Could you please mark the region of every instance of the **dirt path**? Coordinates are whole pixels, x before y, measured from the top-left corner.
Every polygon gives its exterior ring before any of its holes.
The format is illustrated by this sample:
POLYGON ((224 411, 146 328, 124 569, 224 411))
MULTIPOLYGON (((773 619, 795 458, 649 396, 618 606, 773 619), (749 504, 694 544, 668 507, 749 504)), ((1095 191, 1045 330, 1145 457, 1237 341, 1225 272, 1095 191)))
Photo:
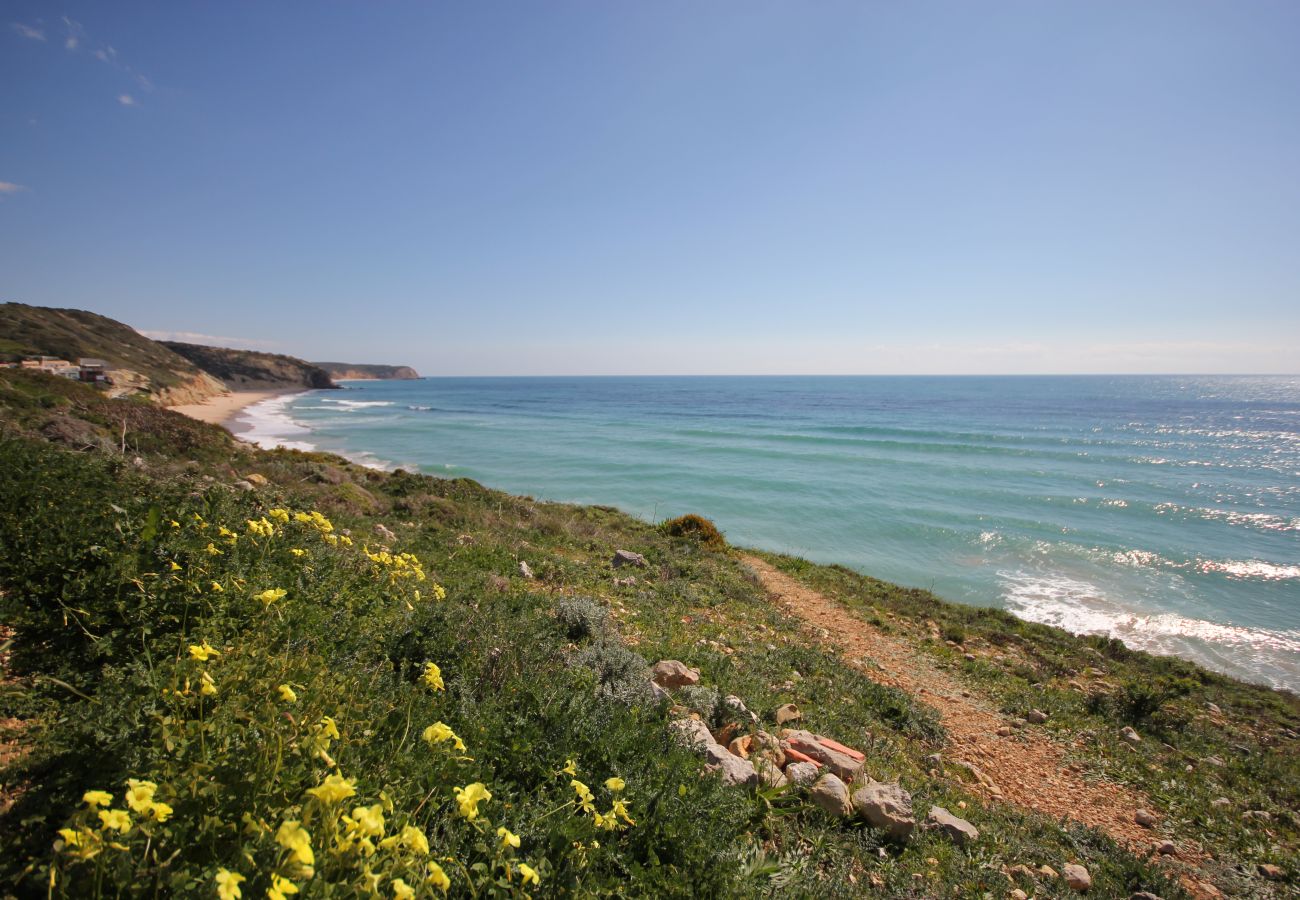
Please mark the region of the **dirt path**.
POLYGON ((944 754, 947 766, 964 763, 975 768, 974 779, 980 780, 984 794, 1058 819, 1067 818, 1099 829, 1117 840, 1138 847, 1149 847, 1153 834, 1134 823, 1134 810, 1151 805, 1131 789, 1110 782, 1086 779, 1068 766, 1064 747, 1045 733, 1032 727, 1014 730, 1010 736, 998 736, 998 729, 1010 723, 995 705, 922 654, 852 614, 840 604, 803 585, 754 556, 742 560, 758 574, 766 590, 781 606, 815 628, 823 629, 850 661, 866 658, 875 661, 881 668, 866 670, 872 679, 919 697, 938 711, 949 738, 944 754))

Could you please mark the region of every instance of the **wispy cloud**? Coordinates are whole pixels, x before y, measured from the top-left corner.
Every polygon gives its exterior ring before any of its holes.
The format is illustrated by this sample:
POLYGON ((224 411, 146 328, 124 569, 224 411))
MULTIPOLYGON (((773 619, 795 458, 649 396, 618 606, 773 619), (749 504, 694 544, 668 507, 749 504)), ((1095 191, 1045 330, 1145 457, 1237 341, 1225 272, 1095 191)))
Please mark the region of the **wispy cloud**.
POLYGON ((66 34, 64 43, 65 49, 76 52, 85 37, 85 31, 83 26, 78 22, 65 15, 62 19, 66 29, 66 34))
POLYGON ((43 28, 36 26, 32 26, 21 23, 13 23, 11 27, 21 36, 28 39, 42 42, 46 41, 46 36, 43 28))
POLYGON ((153 340, 182 342, 226 347, 236 349, 267 350, 279 347, 278 342, 266 340, 214 335, 184 331, 138 329, 138 333, 153 340))
POLYGON ((130 94, 123 93, 118 96, 118 101, 121 105, 129 107, 136 106, 138 101, 130 94))
POLYGON ((4 181, 0 181, 0 197, 21 192, 26 190, 25 186, 10 182, 4 181))
POLYGON ((92 55, 96 58, 103 62, 111 64, 116 63, 117 51, 110 44, 95 50, 92 55))

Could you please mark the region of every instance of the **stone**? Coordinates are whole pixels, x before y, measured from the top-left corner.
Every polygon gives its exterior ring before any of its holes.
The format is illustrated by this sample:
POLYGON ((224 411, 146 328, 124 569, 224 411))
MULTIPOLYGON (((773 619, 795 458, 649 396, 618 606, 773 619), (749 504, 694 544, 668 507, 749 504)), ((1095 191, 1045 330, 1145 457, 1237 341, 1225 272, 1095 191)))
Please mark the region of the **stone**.
POLYGON ((1140 743, 1142 739, 1134 729, 1130 726, 1126 726, 1120 731, 1120 735, 1123 740, 1131 744, 1135 744, 1140 743))
POLYGON ((778 725, 784 725, 790 722, 802 720, 802 713, 795 704, 789 703, 778 707, 775 712, 774 717, 778 725))
POLYGON ((852 812, 852 806, 847 787, 843 781, 833 774, 828 773, 821 776, 813 785, 810 791, 810 799, 820 808, 829 814, 841 818, 847 817, 852 812))
POLYGON ((522 577, 529 580, 534 579, 535 576, 533 571, 526 561, 520 561, 519 566, 519 570, 522 577))
POLYGON ((1145 891, 1139 891, 1130 895, 1129 900, 1163 900, 1158 895, 1145 891))
POLYGON ((751 751, 779 768, 785 768, 785 755, 778 739, 765 731, 759 730, 752 736, 751 751))
POLYGON ((253 484, 246 480, 241 480, 234 482, 234 487, 244 491, 251 491, 255 490, 253 484))
POLYGON ((265 476, 257 473, 250 473, 244 477, 244 480, 256 486, 265 486, 268 482, 265 476))
POLYGON ((997 728, 997 736, 1006 737, 1010 736, 1014 733, 1014 729, 1010 725, 1005 725, 997 728))
POLYGON ((781 732, 782 739, 791 747, 823 765, 832 773, 844 781, 853 781, 861 777, 864 770, 863 761, 821 741, 820 736, 804 731, 787 729, 781 732))
POLYGON ((783 788, 788 786, 789 782, 788 778, 778 767, 767 760, 760 757, 753 763, 763 784, 771 788, 783 788))
POLYGON ((648 566, 647 561, 643 555, 622 549, 616 551, 611 561, 613 567, 616 568, 629 565, 644 568, 648 566))
POLYGON ((927 768, 943 772, 943 762, 941 754, 936 753, 926 756, 925 761, 927 768))
POLYGON ((394 545, 397 540, 397 535, 381 523, 376 523, 374 527, 375 532, 382 539, 394 545))
POLYGON ((878 782, 868 778, 866 785, 854 792, 851 799, 855 811, 873 827, 885 832, 889 838, 900 843, 907 841, 916 825, 913 813, 910 794, 897 783, 878 782))
POLYGON ((980 835, 979 831, 968 821, 952 814, 945 808, 938 806, 932 806, 926 818, 926 828, 939 831, 959 846, 964 846, 979 839, 980 835))
POLYGON ((1007 871, 1007 875, 1012 878, 1021 877, 1032 880, 1034 876, 1033 872, 1027 865, 1019 864, 1010 867, 1007 871))
POLYGON ((1264 879, 1275 881, 1282 881, 1285 877, 1285 871, 1280 867, 1273 864, 1258 864, 1257 871, 1264 879))
POLYGON ((785 767, 784 773, 790 784, 798 786, 810 785, 818 779, 818 768, 810 762, 792 762, 785 767))
POLYGON ((1217 715, 1221 715, 1222 711, 1220 707, 1216 704, 1212 702, 1207 702, 1206 707, 1208 711, 1212 714, 1217 715))
POLYGON ((1028 900, 1028 894, 1024 891, 1017 888, 1009 892, 1008 897, 1012 900, 1028 900))
POLYGON ((749 761, 733 755, 715 741, 705 724, 698 719, 686 718, 672 722, 671 726, 677 733, 677 739, 687 747, 703 754, 707 761, 709 770, 720 772, 724 784, 735 786, 756 784, 759 779, 758 773, 749 761))
POLYGON ((1049 717, 1047 713, 1035 708, 1030 710, 1025 717, 1028 722, 1032 724, 1041 724, 1047 721, 1049 717))
POLYGON ((1044 864, 1038 868, 1038 873, 1043 877, 1050 880, 1054 880, 1060 877, 1058 872, 1049 865, 1044 864))
POLYGON ((1092 887, 1092 881, 1090 875, 1086 868, 1077 864, 1069 864, 1063 867, 1063 875, 1069 887, 1078 892, 1086 892, 1092 887))
POLYGON ((1177 850, 1174 842, 1167 840, 1158 841, 1153 847, 1158 855, 1176 855, 1177 850))
POLYGON ((1134 819, 1135 823, 1146 828, 1153 828, 1157 823, 1157 817, 1150 811, 1143 809, 1139 809, 1135 812, 1134 819))
POLYGON ((671 695, 663 688, 651 680, 648 683, 653 702, 656 704, 667 702, 671 702, 671 695))
POLYGON ((1231 805, 1231 801, 1225 797, 1220 797, 1211 801, 1210 805, 1215 808, 1225 808, 1231 805))
POLYGON ((1225 763, 1223 759, 1216 755, 1205 757, 1204 762, 1210 765, 1221 768, 1225 767, 1225 763))
POLYGON ((636 578, 633 576, 629 576, 625 578, 615 578, 613 583, 617 587, 630 587, 636 585, 636 578))
POLYGON ((1269 812, 1262 810, 1249 810, 1242 813, 1241 818, 1244 820, 1258 820, 1266 822, 1270 821, 1272 817, 1269 812))
POLYGON ((651 680, 662 687, 670 689, 698 684, 700 677, 699 671, 688 667, 682 662, 675 660, 662 660, 654 664, 651 670, 651 680))
POLYGON ((685 746, 691 749, 699 750, 716 744, 706 725, 700 720, 696 718, 683 718, 672 722, 670 726, 677 734, 677 739, 685 746))
POLYGON ((734 713, 755 723, 759 721, 758 716, 749 710, 741 698, 735 695, 726 695, 722 701, 723 705, 729 708, 734 713))

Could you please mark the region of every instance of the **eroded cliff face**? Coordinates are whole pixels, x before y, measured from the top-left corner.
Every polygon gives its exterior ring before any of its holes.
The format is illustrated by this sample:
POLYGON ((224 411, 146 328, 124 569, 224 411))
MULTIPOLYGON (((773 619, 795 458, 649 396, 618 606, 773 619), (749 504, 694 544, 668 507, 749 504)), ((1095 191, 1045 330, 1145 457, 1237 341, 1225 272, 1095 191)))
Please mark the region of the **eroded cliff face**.
POLYGON ((338 387, 324 369, 300 359, 286 355, 175 342, 162 342, 167 348, 183 357, 208 374, 218 379, 230 390, 270 390, 290 388, 313 389, 328 389, 338 387))
POLYGON ((413 367, 375 364, 357 364, 334 362, 317 362, 312 364, 323 369, 335 380, 413 380, 421 377, 413 367))
POLYGON ((153 392, 157 402, 165 406, 174 406, 199 403, 211 397, 227 393, 227 388, 222 382, 205 372, 201 372, 178 385, 157 390, 153 392))

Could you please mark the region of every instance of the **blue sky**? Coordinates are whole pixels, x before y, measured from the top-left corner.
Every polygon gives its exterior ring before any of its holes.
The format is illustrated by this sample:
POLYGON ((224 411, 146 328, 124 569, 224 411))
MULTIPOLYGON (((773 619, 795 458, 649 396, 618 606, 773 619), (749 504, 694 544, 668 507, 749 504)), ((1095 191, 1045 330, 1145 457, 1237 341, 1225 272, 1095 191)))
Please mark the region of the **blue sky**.
POLYGON ((0 12, 0 299, 93 309, 153 333, 192 333, 317 359, 409 363, 430 374, 1049 372, 1297 372, 1300 357, 1300 3, 1287 2, 619 3, 132 3, 5 3, 0 12))

